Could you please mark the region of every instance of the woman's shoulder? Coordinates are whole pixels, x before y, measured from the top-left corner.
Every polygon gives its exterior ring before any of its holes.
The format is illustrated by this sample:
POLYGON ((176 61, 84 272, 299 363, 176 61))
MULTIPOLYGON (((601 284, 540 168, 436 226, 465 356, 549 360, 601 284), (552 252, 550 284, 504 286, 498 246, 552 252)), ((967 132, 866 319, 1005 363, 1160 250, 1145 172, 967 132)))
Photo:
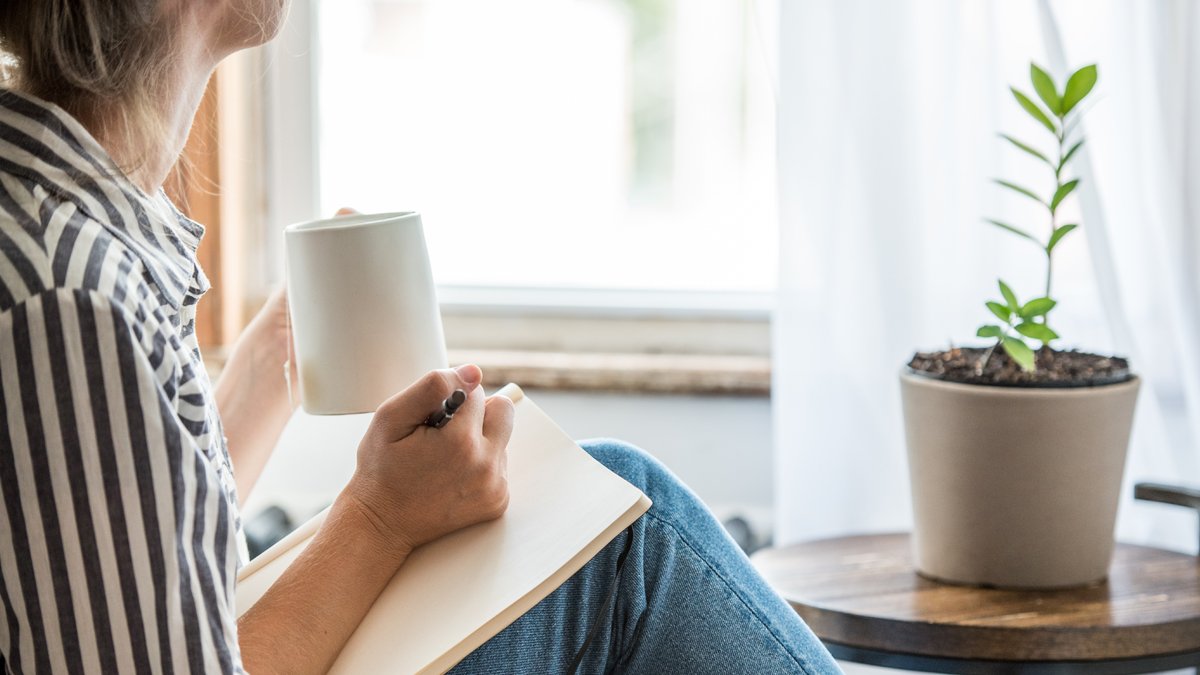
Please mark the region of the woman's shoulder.
POLYGON ((101 293, 119 301, 146 293, 170 308, 177 307, 189 273, 199 235, 188 231, 179 234, 158 199, 148 195, 125 179, 90 133, 61 109, 37 99, 0 88, 0 313, 28 298, 56 290, 76 290, 101 293))
POLYGON ((78 292, 103 296, 123 306, 134 306, 139 298, 147 293, 138 256, 106 225, 80 209, 71 201, 46 190, 43 186, 24 184, 11 176, 0 174, 0 213, 0 271, 0 289, 0 312, 5 312, 30 299, 45 294, 78 292))

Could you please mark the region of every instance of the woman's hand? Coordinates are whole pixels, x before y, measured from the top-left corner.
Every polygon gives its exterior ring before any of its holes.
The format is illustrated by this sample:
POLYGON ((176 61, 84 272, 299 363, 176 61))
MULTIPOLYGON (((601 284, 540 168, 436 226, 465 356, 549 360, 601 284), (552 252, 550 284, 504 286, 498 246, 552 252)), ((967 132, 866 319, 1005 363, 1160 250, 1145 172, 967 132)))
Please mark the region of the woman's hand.
POLYGON ((434 371, 381 405, 359 447, 357 471, 332 506, 327 517, 309 545, 270 588, 240 619, 238 630, 244 664, 249 672, 314 673, 329 671, 335 657, 410 552, 419 545, 466 526, 499 517, 507 507, 506 450, 513 423, 513 403, 505 397, 483 398, 480 368, 470 365, 451 370, 434 371), (456 388, 468 392, 468 399, 444 427, 437 429, 422 424, 456 388))
POLYGON ((258 478, 299 400, 298 391, 288 392, 288 381, 296 388, 298 380, 292 355, 286 289, 280 289, 273 293, 236 342, 215 388, 215 397, 227 438, 240 500, 244 501, 258 478), (285 364, 289 364, 290 378, 285 376, 285 364))
MULTIPOLYGON (((221 416, 232 462, 240 501, 244 502, 261 474, 286 425, 299 403, 299 381, 290 328, 286 287, 274 292, 238 338, 215 388, 215 397, 221 416)), ((354 209, 342 207, 336 212, 338 216, 358 213, 354 209)))
POLYGON ((451 370, 434 371, 381 405, 359 447, 356 473, 338 499, 346 510, 358 512, 367 529, 389 553, 402 561, 413 548, 471 524, 499 518, 507 507, 506 449, 511 434, 514 414, 512 401, 502 396, 485 399, 480 385, 483 376, 478 366, 468 365, 451 370), (469 397, 447 425, 437 430, 423 423, 455 389, 463 389, 469 397))

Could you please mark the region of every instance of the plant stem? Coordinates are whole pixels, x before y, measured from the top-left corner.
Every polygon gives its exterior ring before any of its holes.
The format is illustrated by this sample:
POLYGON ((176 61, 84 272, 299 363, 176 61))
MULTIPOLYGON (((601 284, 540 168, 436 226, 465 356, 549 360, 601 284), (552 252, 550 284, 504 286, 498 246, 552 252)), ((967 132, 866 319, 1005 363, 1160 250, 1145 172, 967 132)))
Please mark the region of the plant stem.
POLYGON ((975 372, 976 377, 982 376, 983 372, 995 351, 996 347, 1000 345, 1000 341, 998 341, 991 345, 979 360, 976 365, 975 372))
MULTIPOLYGON (((1047 252, 1047 267, 1045 289, 1045 297, 1051 297, 1052 267, 1052 255, 1047 252)), ((1043 323, 1045 323, 1045 317, 1043 317, 1043 323)))
MULTIPOLYGON (((1055 181, 1056 185, 1054 195, 1062 185, 1061 181, 1062 161, 1066 135, 1064 126, 1065 120, 1060 118, 1060 130, 1055 135, 1058 145, 1058 151, 1059 163, 1055 170, 1055 181)), ((1052 252, 1047 249, 1047 267, 1045 289, 1045 297, 1051 298, 1051 291, 1053 265, 1052 252)), ((1050 208, 1050 232, 1052 237, 1057 228, 1057 214, 1055 208, 1050 208)), ((1043 318, 1042 324, 1048 323, 1048 313, 1043 318)))

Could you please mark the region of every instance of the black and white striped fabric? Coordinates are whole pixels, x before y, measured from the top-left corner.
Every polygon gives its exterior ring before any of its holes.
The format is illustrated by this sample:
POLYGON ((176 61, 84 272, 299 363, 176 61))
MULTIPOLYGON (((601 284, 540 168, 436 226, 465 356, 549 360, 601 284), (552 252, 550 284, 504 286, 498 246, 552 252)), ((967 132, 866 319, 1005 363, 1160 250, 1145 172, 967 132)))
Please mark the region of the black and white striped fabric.
POLYGON ((0 670, 15 673, 94 673, 241 672, 233 602, 236 571, 245 557, 232 473, 218 415, 194 335, 195 304, 208 285, 194 254, 204 229, 175 211, 164 195, 148 196, 125 178, 90 134, 60 108, 11 91, 0 90, 0 601, 0 670))

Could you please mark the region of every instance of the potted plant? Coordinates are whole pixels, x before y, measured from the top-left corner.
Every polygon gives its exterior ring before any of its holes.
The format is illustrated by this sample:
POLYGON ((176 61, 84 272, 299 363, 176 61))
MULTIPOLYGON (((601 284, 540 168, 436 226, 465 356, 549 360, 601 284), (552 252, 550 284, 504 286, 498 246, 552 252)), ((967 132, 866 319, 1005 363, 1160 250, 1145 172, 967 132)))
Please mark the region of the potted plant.
POLYGON ((990 342, 983 346, 916 354, 900 376, 914 509, 914 556, 917 569, 926 576, 952 582, 1012 588, 1047 588, 1083 585, 1105 579, 1112 552, 1115 517, 1139 383, 1125 359, 1054 348, 1060 337, 1052 327, 1054 250, 1078 226, 1060 222, 1060 206, 1079 186, 1079 178, 1069 178, 1069 164, 1084 142, 1078 130, 1082 102, 1094 88, 1098 71, 1093 64, 1072 73, 1061 90, 1044 70, 1031 63, 1031 81, 1039 101, 1012 87, 1017 104, 1053 135, 1055 147, 1050 153, 1002 133, 1005 142, 1047 165, 1054 187, 1044 194, 1007 180, 996 180, 1001 187, 1044 206, 1047 224, 1035 230, 995 220, 987 222, 1037 246, 1046 260, 1045 286, 1034 293, 1018 293, 1001 279, 998 283, 999 297, 984 304, 993 319, 978 329, 977 336, 990 342))

